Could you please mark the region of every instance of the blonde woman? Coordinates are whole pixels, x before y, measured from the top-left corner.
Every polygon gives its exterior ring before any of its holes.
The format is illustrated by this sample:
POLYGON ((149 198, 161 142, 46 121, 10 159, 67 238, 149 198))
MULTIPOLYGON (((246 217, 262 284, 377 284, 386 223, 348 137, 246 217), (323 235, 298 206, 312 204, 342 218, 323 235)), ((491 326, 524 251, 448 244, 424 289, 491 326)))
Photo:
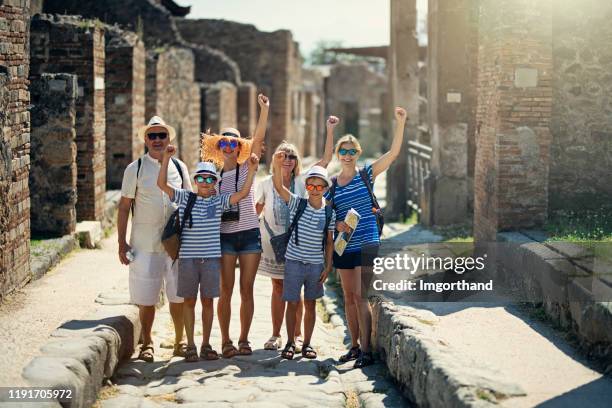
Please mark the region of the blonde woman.
MULTIPOLYGON (((276 262, 270 239, 287 231, 290 219, 289 209, 274 187, 271 175, 257 185, 256 192, 256 210, 259 215, 263 213, 260 224, 263 252, 259 267, 259 274, 270 277, 272 282, 271 310, 272 324, 272 335, 264 345, 265 350, 277 350, 282 346, 283 342, 280 332, 285 312, 286 302, 282 300, 285 264, 276 262)), ((276 149, 275 153, 284 152, 284 158, 281 168, 283 185, 291 192, 303 198, 307 197, 304 181, 301 175, 302 167, 301 157, 293 144, 283 142, 276 149)), ((329 116, 327 123, 327 133, 324 158, 315 164, 326 168, 332 158, 333 150, 333 130, 340 120, 333 116, 329 116)), ((302 344, 301 331, 301 325, 303 313, 303 301, 301 297, 296 312, 295 337, 296 351, 300 353, 302 344)), ((272 173, 276 171, 272 165, 272 173)))
POLYGON ((376 217, 373 211, 372 200, 365 181, 372 187, 377 176, 388 169, 400 152, 403 141, 406 111, 398 106, 395 110, 396 125, 391 149, 371 164, 365 166, 363 170, 358 169, 356 164, 362 152, 359 141, 352 135, 343 136, 336 144, 336 155, 341 165, 341 172, 335 177, 327 197, 333 204, 337 218, 336 230, 350 232, 350 227, 342 221, 352 207, 360 214, 361 219, 341 257, 334 251, 333 260, 334 266, 340 274, 345 303, 345 310, 352 342, 351 349, 339 359, 343 363, 354 359, 356 368, 364 367, 373 363, 373 358, 370 349, 371 323, 371 311, 368 300, 362 293, 362 267, 370 267, 380 245, 380 237, 376 217))

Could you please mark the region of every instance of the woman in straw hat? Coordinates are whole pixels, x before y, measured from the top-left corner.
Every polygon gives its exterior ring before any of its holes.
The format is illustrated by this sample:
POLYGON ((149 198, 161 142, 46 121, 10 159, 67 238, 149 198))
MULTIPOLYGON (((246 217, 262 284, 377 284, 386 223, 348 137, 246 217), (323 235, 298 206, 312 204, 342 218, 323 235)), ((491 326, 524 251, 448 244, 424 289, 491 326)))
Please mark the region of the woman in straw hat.
MULTIPOLYGON (((248 338, 254 311, 253 287, 262 251, 258 217, 255 208, 253 188, 249 194, 223 214, 221 226, 221 247, 222 257, 221 290, 217 308, 222 338, 222 354, 225 359, 238 355, 251 355, 252 351, 248 338), (239 261, 240 273, 240 288, 241 300, 240 313, 241 329, 237 349, 233 344, 229 332, 231 313, 231 300, 235 279, 236 261, 239 261)), ((260 93, 257 100, 260 107, 260 116, 252 139, 241 135, 236 128, 222 128, 219 135, 204 135, 202 142, 202 161, 214 161, 222 170, 218 189, 221 194, 238 192, 247 180, 248 166, 242 164, 253 154, 260 157, 265 136, 269 107, 269 99, 260 93)))
MULTIPOLYGON (((257 184, 256 190, 256 209, 258 214, 262 214, 260 226, 262 237, 263 254, 259 266, 258 274, 270 277, 272 282, 271 306, 272 328, 272 335, 264 345, 265 350, 278 350, 283 343, 280 332, 284 317, 286 302, 282 300, 285 263, 277 263, 270 241, 272 237, 286 232, 289 225, 289 208, 273 186, 272 175, 257 184)), ((281 168, 283 185, 291 192, 303 198, 307 198, 303 175, 301 175, 302 161, 296 147, 292 143, 283 142, 276 148, 275 153, 284 152, 284 158, 281 168)), ((331 115, 327 122, 327 132, 324 156, 316 165, 326 167, 333 158, 333 130, 339 121, 337 117, 331 115)), ((303 313, 303 302, 301 298, 297 305, 294 336, 296 347, 296 352, 301 352, 302 341, 301 330, 301 325, 303 313)), ((277 170, 272 165, 272 174, 277 170)))

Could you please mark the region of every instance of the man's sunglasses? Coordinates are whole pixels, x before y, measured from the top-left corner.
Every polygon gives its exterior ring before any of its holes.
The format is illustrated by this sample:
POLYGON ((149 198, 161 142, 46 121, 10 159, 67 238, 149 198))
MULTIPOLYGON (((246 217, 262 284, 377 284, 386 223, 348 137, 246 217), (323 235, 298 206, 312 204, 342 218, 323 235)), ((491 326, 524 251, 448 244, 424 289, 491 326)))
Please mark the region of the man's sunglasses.
POLYGON ((322 185, 306 184, 306 189, 309 191, 313 191, 315 190, 319 192, 323 191, 327 186, 322 185))
POLYGON ((212 184, 216 183, 217 181, 216 177, 208 176, 204 177, 206 176, 197 175, 196 177, 195 175, 195 180, 197 183, 201 183, 212 184))
POLYGON ((149 139, 150 140, 157 140, 155 139, 163 140, 167 138, 168 134, 165 132, 160 132, 158 133, 148 133, 147 136, 149 139))
POLYGON ((347 155, 354 156, 358 153, 357 149, 351 148, 353 149, 348 149, 342 148, 338 150, 339 155, 347 155))
POLYGON ((224 148, 229 147, 233 150, 237 148, 239 143, 239 142, 235 140, 231 140, 223 139, 219 141, 218 144, 219 149, 226 149, 224 148))

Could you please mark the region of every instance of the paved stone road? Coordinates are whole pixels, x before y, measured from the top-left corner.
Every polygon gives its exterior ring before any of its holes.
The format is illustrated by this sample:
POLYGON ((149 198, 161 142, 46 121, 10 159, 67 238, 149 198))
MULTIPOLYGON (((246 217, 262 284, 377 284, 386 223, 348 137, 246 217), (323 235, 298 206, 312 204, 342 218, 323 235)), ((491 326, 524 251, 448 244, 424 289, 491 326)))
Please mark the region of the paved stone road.
MULTIPOLYGON (((177 406, 252 407, 310 407, 314 406, 337 407, 401 407, 407 405, 393 385, 386 380, 386 368, 381 364, 363 370, 353 370, 351 363, 337 367, 334 360, 344 351, 343 334, 318 318, 312 343, 319 354, 318 360, 307 360, 297 356, 293 361, 282 360, 277 352, 263 350, 263 345, 271 333, 271 322, 269 314, 269 300, 271 285, 268 278, 258 276, 255 285, 255 315, 251 333, 254 355, 193 363, 185 363, 182 358, 171 358, 172 349, 159 347, 160 343, 169 347, 173 336, 171 321, 166 307, 159 311, 154 327, 154 339, 156 346, 156 362, 129 361, 121 366, 113 379, 115 386, 104 387, 98 405, 104 408, 115 408, 177 406)), ((231 331, 236 343, 239 326, 238 315, 239 291, 234 289, 231 331)), ((220 334, 215 316, 211 344, 220 352, 220 334)), ((201 334, 196 325, 196 335, 201 334)), ((196 317, 201 312, 198 307, 196 317)))

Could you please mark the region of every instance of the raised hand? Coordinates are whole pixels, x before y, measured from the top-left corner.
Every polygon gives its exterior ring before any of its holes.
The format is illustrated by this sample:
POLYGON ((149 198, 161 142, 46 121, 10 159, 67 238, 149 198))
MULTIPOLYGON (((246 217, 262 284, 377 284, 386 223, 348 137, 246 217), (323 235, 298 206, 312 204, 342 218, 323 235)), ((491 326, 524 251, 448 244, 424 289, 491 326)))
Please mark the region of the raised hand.
POLYGON ((396 107, 394 112, 395 114, 395 118, 399 121, 405 121, 407 118, 407 113, 405 109, 401 107, 396 107))
POLYGON ((164 153, 165 156, 173 156, 176 152, 176 147, 173 145, 168 145, 164 153))
POLYGON ((326 125, 328 129, 332 130, 336 127, 339 122, 340 121, 338 117, 334 116, 329 116, 329 118, 327 120, 326 125))
POLYGON ((286 155, 285 152, 281 151, 277 152, 276 152, 273 157, 273 165, 277 167, 281 167, 286 155))
POLYGON ((256 154, 252 153, 248 160, 248 164, 250 172, 251 171, 256 171, 258 167, 259 163, 259 158, 256 154))
POLYGON ((258 103, 261 109, 262 108, 269 108, 270 104, 269 98, 263 94, 260 93, 258 96, 258 103))

